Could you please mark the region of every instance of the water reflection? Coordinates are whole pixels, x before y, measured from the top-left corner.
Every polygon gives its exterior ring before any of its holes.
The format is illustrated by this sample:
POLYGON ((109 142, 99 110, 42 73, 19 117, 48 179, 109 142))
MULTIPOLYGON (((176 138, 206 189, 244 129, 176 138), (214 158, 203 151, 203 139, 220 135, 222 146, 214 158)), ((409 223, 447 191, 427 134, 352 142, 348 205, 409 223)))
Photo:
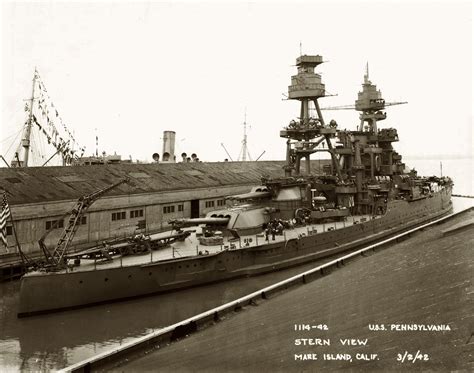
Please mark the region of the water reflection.
POLYGON ((0 303, 2 332, 0 336, 0 366, 8 370, 44 370, 59 369, 93 355, 118 346, 132 339, 146 334, 237 298, 308 269, 317 264, 313 263, 283 271, 255 277, 239 279, 180 291, 127 301, 52 314, 17 319, 16 314, 18 303, 19 281, 0 284, 2 296, 0 303))

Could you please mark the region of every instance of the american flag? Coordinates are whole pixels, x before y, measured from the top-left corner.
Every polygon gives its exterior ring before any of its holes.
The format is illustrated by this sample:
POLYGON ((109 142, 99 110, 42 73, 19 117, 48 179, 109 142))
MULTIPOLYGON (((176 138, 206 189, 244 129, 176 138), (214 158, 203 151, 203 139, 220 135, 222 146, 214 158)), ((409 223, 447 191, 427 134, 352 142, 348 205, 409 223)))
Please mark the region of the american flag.
POLYGON ((0 212, 0 239, 3 243, 6 247, 7 245, 7 239, 6 226, 7 220, 10 215, 10 210, 6 197, 6 193, 4 192, 3 194, 1 211, 0 212))

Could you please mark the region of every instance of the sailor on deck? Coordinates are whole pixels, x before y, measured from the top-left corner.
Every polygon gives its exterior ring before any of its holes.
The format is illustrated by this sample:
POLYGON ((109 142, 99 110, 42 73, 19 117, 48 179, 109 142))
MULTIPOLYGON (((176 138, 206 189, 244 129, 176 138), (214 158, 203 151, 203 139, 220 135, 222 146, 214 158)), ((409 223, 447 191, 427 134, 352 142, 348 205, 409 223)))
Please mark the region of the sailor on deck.
POLYGON ((107 260, 105 261, 111 261, 113 260, 109 252, 110 250, 110 246, 105 240, 103 243, 103 248, 102 246, 101 252, 102 256, 107 260))

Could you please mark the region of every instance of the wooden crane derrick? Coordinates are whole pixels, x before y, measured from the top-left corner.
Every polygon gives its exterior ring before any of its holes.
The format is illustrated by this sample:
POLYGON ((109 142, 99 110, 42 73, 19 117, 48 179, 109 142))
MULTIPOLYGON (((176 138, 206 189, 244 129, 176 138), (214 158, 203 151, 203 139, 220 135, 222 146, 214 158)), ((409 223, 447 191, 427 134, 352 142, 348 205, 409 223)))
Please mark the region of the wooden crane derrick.
POLYGON ((64 229, 52 253, 48 249, 45 244, 44 241, 48 234, 57 226, 57 222, 42 236, 38 242, 46 258, 49 268, 56 269, 62 269, 65 265, 64 259, 67 252, 68 248, 71 243, 80 224, 81 219, 91 205, 103 195, 109 191, 124 183, 128 183, 130 178, 124 178, 118 182, 87 195, 80 197, 71 212, 65 215, 65 216, 69 215, 66 227, 64 229))

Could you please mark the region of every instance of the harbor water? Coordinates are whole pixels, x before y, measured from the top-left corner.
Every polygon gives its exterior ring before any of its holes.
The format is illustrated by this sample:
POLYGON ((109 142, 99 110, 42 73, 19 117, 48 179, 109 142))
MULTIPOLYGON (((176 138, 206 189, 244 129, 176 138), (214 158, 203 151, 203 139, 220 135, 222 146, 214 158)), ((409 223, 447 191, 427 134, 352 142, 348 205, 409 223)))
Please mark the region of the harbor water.
POLYGON ((18 307, 20 282, 16 281, 0 284, 0 324, 1 328, 0 339, 0 365, 2 371, 43 371, 60 369, 94 355, 119 346, 126 342, 230 301, 311 268, 317 264, 312 263, 265 275, 249 278, 245 278, 198 287, 171 293, 63 312, 18 319, 16 313, 18 307))

